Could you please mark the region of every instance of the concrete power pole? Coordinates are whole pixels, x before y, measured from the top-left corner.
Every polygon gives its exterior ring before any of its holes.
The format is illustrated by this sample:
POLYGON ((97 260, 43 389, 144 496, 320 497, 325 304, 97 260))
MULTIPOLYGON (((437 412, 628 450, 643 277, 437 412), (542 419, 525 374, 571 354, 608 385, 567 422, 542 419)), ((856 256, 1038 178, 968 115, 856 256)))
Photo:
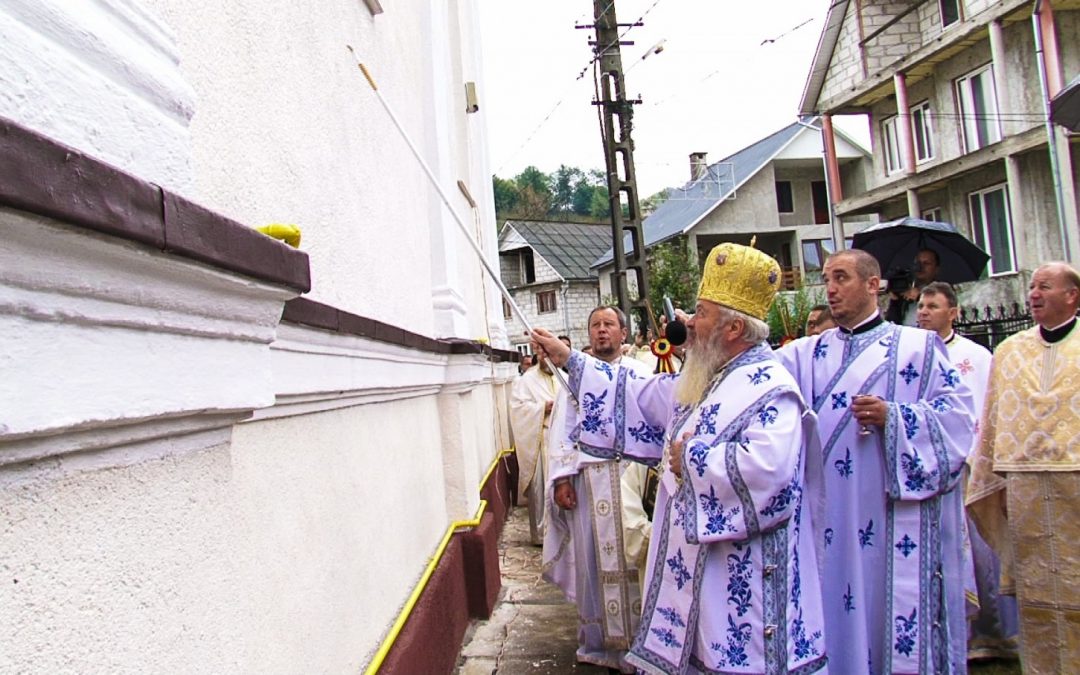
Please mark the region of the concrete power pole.
POLYGON ((612 222, 612 235, 615 270, 615 290, 619 307, 629 316, 631 309, 639 309, 644 315, 648 293, 646 257, 637 190, 631 133, 632 129, 633 105, 641 101, 627 99, 620 46, 631 42, 620 43, 619 27, 642 24, 618 24, 613 0, 593 0, 596 37, 593 47, 599 67, 599 84, 600 100, 593 103, 602 107, 603 139, 612 222), (636 277, 637 299, 629 298, 628 276, 632 272, 636 277), (629 232, 633 248, 631 253, 625 252, 624 237, 629 232))

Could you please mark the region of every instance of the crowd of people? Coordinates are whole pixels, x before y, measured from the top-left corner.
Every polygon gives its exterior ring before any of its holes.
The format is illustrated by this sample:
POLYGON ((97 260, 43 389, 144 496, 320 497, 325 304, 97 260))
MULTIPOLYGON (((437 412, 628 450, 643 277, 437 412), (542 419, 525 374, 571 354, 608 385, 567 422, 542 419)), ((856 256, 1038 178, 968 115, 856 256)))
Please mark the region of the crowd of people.
POLYGON ((936 256, 920 250, 922 274, 890 303, 893 322, 879 308, 881 273, 876 258, 858 249, 833 253, 822 268, 828 303, 810 309, 805 336, 773 351, 765 318, 781 282, 777 261, 754 248, 721 243, 706 258, 694 314, 682 314, 690 336, 676 374, 656 374, 644 340, 626 349, 628 319, 614 307, 598 307, 588 316, 589 354, 541 329, 531 335, 536 362, 515 384, 511 415, 520 469, 519 494, 528 502, 534 542, 543 544, 543 572, 578 608, 578 660, 622 672, 671 673, 964 673, 970 658, 1021 658, 1026 673, 1068 672, 1080 656, 1080 552, 1072 506, 1080 497, 1080 331, 1074 330, 1080 297, 1080 274, 1064 263, 1045 264, 1033 274, 1029 296, 1035 326, 1008 339, 994 353, 953 331, 959 306, 952 286, 934 280, 936 256), (555 383, 552 369, 563 369, 566 388, 555 383))

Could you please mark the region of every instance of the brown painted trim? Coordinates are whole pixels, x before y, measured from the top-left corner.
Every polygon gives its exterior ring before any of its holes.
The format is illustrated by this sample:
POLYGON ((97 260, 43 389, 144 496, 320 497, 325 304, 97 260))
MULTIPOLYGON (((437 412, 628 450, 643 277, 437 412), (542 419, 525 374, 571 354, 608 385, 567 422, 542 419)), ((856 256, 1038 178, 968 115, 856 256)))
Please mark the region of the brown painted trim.
POLYGON ((311 290, 308 254, 261 234, 245 226, 8 119, 0 117, 0 205, 48 217, 65 223, 140 243, 171 254, 302 292, 311 290))
POLYGON ((396 326, 368 318, 359 316, 307 298, 299 297, 286 302, 282 317, 283 321, 366 338, 422 351, 441 354, 485 354, 492 362, 516 362, 520 360, 519 352, 511 350, 494 349, 483 343, 458 338, 436 339, 408 331, 396 326))

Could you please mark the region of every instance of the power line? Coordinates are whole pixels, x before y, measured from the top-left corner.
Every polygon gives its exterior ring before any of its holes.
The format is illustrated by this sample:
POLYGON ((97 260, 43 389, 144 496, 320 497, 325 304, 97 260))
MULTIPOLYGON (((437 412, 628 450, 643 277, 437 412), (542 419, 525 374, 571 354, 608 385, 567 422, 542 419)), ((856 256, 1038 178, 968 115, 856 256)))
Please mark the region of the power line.
MULTIPOLYGON (((577 82, 581 80, 591 67, 597 62, 601 54, 615 44, 610 43, 600 50, 589 61, 571 84, 539 123, 533 129, 526 138, 500 165, 495 172, 497 176, 506 165, 510 163, 537 135, 550 120, 558 108, 562 105, 577 82)), ((621 40, 636 24, 641 23, 648 14, 659 4, 660 0, 655 1, 643 12, 641 16, 621 33, 616 41, 621 40)), ((615 0, 610 0, 604 10, 604 15, 614 4, 615 0)))

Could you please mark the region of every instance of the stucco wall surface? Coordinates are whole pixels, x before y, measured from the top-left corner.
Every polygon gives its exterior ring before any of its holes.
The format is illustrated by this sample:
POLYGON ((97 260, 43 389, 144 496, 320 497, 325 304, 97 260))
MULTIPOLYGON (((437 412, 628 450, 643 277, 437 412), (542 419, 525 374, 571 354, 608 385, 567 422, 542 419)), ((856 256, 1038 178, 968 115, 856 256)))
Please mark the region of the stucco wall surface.
POLYGON ((373 17, 362 3, 346 0, 312 4, 273 0, 239 0, 222 4, 208 0, 144 0, 175 30, 182 72, 196 92, 197 106, 191 126, 196 198, 246 223, 290 222, 300 225, 312 263, 312 298, 357 314, 403 325, 417 333, 477 337, 486 334, 481 273, 474 255, 360 72, 346 45, 351 45, 377 81, 381 91, 469 228, 482 236, 491 227, 485 195, 489 191, 480 115, 464 115, 464 80, 480 80, 478 48, 472 38, 471 10, 456 3, 411 2, 395 4, 373 17), (481 206, 474 213, 455 184, 463 180, 481 206), (432 309, 436 304, 461 320, 443 325, 432 309))
POLYGON ((429 398, 244 424, 236 428, 231 449, 223 445, 124 467, 62 475, 0 473, 0 551, 0 611, 8 628, 0 655, 0 672, 215 672, 219 673, 358 672, 418 578, 446 526, 437 411, 429 398), (389 415, 413 420, 411 434, 372 434, 389 415))

